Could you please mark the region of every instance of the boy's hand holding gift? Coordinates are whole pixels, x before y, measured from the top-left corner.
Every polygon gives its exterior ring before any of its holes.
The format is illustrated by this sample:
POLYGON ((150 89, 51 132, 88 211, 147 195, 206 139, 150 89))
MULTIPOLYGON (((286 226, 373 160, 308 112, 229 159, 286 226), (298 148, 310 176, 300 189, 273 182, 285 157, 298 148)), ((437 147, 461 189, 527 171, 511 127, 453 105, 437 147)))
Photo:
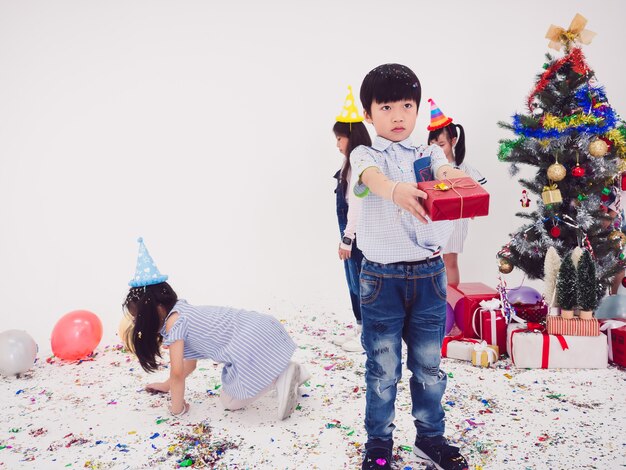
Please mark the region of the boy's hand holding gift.
POLYGON ((419 199, 424 199, 429 196, 423 191, 417 188, 415 184, 399 182, 393 182, 393 185, 391 189, 391 201, 414 216, 423 223, 429 223, 425 217, 427 213, 419 199))
POLYGON ((462 177, 418 183, 416 187, 428 195, 424 202, 424 208, 433 221, 444 220, 453 220, 488 215, 489 201, 489 195, 479 183, 468 177, 462 177))

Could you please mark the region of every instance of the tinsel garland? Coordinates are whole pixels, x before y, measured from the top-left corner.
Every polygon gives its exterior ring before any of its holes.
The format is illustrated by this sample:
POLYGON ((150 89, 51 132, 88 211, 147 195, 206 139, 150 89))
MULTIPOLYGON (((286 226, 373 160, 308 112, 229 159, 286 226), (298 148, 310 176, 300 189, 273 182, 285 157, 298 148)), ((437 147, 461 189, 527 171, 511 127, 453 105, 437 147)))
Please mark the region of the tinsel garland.
POLYGON ((592 86, 588 84, 578 89, 575 93, 576 100, 578 103, 586 112, 590 112, 594 107, 600 104, 608 104, 604 88, 603 86, 592 86))
POLYGON ((572 69, 577 73, 581 75, 587 74, 590 70, 585 61, 584 56, 580 48, 574 48, 570 53, 552 64, 541 76, 534 89, 529 96, 527 101, 528 109, 532 111, 532 103, 533 99, 537 94, 542 92, 549 83, 551 78, 565 63, 570 62, 572 63, 572 69))
POLYGON ((562 132, 569 128, 576 128, 589 125, 600 125, 602 118, 586 114, 578 114, 561 118, 549 113, 545 113, 543 121, 543 125, 544 129, 555 129, 562 132))
POLYGON ((523 136, 515 140, 509 139, 504 139, 499 142, 501 142, 498 153, 498 157, 499 161, 506 161, 513 149, 519 146, 525 139, 523 136))
POLYGON ((615 148, 618 155, 622 157, 626 156, 626 127, 620 126, 616 128, 609 131, 605 134, 605 137, 610 140, 615 148))
POLYGON ((571 135, 579 133, 587 134, 602 135, 615 128, 618 122, 616 115, 610 107, 608 110, 603 109, 597 116, 594 109, 594 116, 586 115, 575 115, 558 118, 552 115, 546 115, 544 121, 544 126, 546 126, 546 119, 548 128, 542 128, 534 129, 524 126, 521 120, 521 116, 517 114, 513 116, 513 129, 516 134, 538 139, 551 138, 558 138, 565 135, 571 135))

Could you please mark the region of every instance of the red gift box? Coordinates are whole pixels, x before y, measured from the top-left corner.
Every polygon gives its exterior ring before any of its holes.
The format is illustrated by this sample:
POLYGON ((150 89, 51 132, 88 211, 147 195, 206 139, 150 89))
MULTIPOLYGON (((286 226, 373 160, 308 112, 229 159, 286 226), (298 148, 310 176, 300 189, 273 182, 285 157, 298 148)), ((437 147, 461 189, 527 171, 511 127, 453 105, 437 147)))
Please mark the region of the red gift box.
POLYGON ((626 323, 621 319, 619 320, 605 320, 601 321, 602 325, 599 329, 607 334, 608 341, 608 357, 610 361, 625 368, 626 366, 626 323))
POLYGON ((482 283, 461 283, 455 286, 447 286, 447 299, 454 311, 455 321, 456 325, 461 331, 464 337, 469 338, 479 338, 475 332, 472 323, 472 317, 476 309, 480 308, 480 302, 484 300, 490 300, 499 297, 498 291, 482 283))
POLYGON ((420 200, 429 216, 433 221, 462 219, 488 215, 489 201, 489 193, 483 189, 481 185, 469 177, 442 180, 444 181, 430 181, 418 183, 417 188, 427 193, 428 198, 420 200))
POLYGON ((474 329, 474 333, 488 344, 498 346, 500 353, 506 352, 507 334, 507 323, 501 309, 499 300, 494 299, 490 301, 481 301, 479 308, 474 311, 472 323, 474 329))

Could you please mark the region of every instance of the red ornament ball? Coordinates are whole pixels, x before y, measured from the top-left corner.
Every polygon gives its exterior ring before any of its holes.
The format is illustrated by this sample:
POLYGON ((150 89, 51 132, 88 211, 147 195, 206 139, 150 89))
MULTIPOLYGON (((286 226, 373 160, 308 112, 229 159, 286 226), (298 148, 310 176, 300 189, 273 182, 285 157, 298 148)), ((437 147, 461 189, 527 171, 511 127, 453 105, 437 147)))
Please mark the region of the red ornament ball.
POLYGON ((561 233, 561 229, 557 226, 555 226, 550 229, 550 235, 555 238, 557 238, 559 237, 561 233))
POLYGON ((601 197, 601 201, 605 202, 609 200, 609 196, 604 194, 602 194, 601 197))
POLYGON ((624 277, 621 282, 622 284, 622 286, 626 287, 626 277, 624 277))
POLYGON ((585 174, 585 170, 584 168, 580 166, 577 166, 572 169, 572 176, 579 178, 583 177, 585 174))

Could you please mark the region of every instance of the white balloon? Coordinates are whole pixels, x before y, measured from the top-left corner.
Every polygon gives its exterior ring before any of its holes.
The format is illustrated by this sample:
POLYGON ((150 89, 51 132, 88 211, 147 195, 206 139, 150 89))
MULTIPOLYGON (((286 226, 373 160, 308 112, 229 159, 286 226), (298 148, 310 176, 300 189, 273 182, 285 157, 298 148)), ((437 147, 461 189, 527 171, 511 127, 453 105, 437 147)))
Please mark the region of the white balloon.
POLYGON ((0 374, 8 376, 19 374, 25 372, 31 368, 34 363, 38 349, 37 345, 32 337, 24 331, 20 330, 8 330, 0 333, 0 374))
POLYGON ((618 294, 620 295, 611 295, 603 298, 595 312, 595 317, 599 319, 626 319, 626 295, 618 294))

